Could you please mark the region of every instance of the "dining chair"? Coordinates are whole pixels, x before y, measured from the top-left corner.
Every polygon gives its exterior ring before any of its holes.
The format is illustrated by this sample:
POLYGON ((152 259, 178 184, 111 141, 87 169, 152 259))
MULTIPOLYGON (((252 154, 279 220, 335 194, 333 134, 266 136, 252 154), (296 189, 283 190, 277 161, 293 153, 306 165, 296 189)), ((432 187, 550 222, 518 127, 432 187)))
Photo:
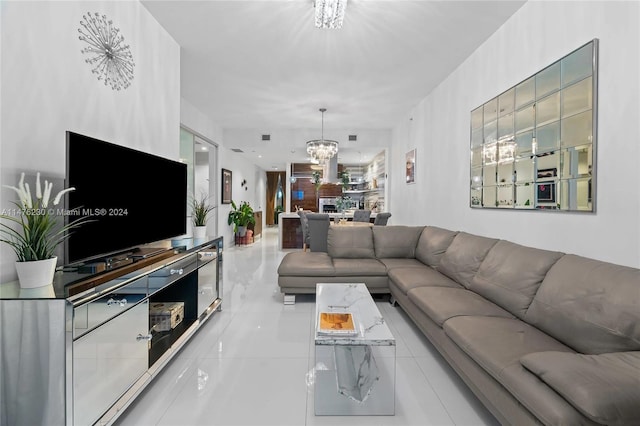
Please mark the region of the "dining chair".
POLYGON ((327 243, 328 231, 330 224, 330 218, 329 214, 323 213, 308 213, 306 215, 308 222, 309 242, 310 252, 327 252, 327 243))
POLYGON ((300 218, 302 232, 303 238, 303 251, 306 251, 309 246, 310 239, 309 234, 309 228, 307 216, 308 213, 304 211, 298 211, 298 214, 300 218))
POLYGON ((354 212, 353 221, 356 222, 370 222, 371 210, 355 210, 354 212))
POLYGON ((392 214, 388 212, 384 212, 382 213, 378 213, 375 218, 374 221, 374 226, 386 226, 389 218, 392 214))

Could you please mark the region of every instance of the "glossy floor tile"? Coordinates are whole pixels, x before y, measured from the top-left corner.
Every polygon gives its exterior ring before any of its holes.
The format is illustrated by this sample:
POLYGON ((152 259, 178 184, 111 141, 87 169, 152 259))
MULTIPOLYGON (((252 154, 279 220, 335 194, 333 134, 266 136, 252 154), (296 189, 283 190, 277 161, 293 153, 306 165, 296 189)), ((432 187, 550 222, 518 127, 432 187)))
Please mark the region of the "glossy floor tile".
POLYGON ((277 249, 277 228, 266 228, 262 239, 250 246, 230 247, 224 250, 222 311, 215 314, 196 334, 117 421, 118 426, 140 425, 149 426, 243 425, 249 426, 286 425, 302 426, 311 425, 498 425, 497 421, 483 407, 400 308, 391 306, 384 297, 375 297, 376 304, 396 339, 396 416, 315 416, 313 380, 314 354, 313 329, 314 325, 315 295, 299 295, 294 306, 284 306, 277 284, 277 268, 286 251, 277 249))

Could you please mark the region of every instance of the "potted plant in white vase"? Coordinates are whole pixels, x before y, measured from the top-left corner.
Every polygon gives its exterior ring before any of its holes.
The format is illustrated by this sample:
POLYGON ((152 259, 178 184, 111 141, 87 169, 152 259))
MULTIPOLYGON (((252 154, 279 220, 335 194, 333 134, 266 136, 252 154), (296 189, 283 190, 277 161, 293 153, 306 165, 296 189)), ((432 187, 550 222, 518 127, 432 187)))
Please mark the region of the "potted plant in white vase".
POLYGON ((45 180, 43 189, 40 182, 40 173, 37 173, 35 192, 35 199, 33 199, 29 184, 24 182, 25 173, 22 173, 17 187, 6 185, 4 186, 15 191, 18 195, 19 201, 13 203, 17 208, 4 210, 0 217, 12 223, 10 224, 0 223, 0 241, 9 245, 15 253, 17 258, 15 265, 21 288, 32 288, 45 286, 52 283, 57 261, 55 254, 56 247, 70 236, 70 231, 74 228, 89 220, 86 216, 61 225, 55 213, 59 210, 51 208, 59 204, 64 194, 76 188, 69 188, 61 190, 55 197, 51 198, 53 184, 45 180))
POLYGON ((208 198, 209 197, 202 193, 199 199, 194 198, 192 201, 192 213, 193 233, 193 237, 197 239, 201 239, 206 237, 206 226, 208 218, 208 214, 214 209, 208 202, 208 198))

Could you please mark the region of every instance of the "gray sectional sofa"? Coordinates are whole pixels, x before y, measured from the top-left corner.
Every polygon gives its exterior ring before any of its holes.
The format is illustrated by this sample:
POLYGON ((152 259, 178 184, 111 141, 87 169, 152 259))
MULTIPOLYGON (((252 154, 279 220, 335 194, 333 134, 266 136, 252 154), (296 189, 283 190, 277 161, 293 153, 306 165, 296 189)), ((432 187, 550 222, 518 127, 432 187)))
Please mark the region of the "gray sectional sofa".
POLYGON ((433 227, 388 226, 384 227, 330 227, 327 253, 290 252, 283 258, 278 271, 281 290, 284 294, 313 293, 317 282, 364 282, 372 293, 390 293, 393 301, 398 303, 501 424, 520 425, 536 424, 555 425, 640 425, 640 270, 568 254, 522 246, 511 242, 433 227))

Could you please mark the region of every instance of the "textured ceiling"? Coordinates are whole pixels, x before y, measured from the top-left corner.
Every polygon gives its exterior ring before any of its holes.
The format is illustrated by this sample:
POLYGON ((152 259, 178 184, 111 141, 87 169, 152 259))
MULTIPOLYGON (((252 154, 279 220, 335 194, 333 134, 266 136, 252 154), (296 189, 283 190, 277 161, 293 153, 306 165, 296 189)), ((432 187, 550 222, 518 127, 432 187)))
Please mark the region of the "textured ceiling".
MULTIPOLYGON (((181 47, 181 95, 224 130, 255 130, 256 134, 295 129, 320 130, 320 107, 326 107, 325 130, 340 129, 353 133, 363 130, 390 130, 423 98, 508 19, 525 2, 516 1, 400 1, 349 0, 343 28, 338 30, 316 29, 314 25, 314 9, 312 0, 214 1, 147 1, 142 3, 181 47)), ((256 163, 267 169, 272 168, 274 162, 281 162, 276 153, 266 153, 256 163)), ((232 140, 231 146, 251 151, 254 141, 232 140)), ((297 150, 302 155, 303 140, 297 150)))

